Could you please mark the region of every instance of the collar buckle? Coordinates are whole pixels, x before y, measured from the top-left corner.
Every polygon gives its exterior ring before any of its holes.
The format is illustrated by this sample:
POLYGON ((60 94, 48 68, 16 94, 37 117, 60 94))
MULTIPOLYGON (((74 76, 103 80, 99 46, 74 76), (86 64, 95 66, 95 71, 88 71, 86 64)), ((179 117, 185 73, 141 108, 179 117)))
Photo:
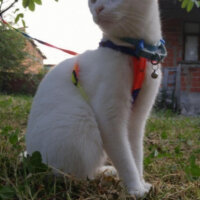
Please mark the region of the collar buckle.
POLYGON ((131 38, 121 38, 121 40, 135 46, 136 48, 135 53, 138 57, 142 57, 146 58, 151 61, 152 64, 155 65, 156 65, 163 61, 164 59, 167 55, 167 51, 165 46, 165 42, 162 38, 157 44, 158 45, 150 45, 145 43, 144 40, 140 40, 131 38))

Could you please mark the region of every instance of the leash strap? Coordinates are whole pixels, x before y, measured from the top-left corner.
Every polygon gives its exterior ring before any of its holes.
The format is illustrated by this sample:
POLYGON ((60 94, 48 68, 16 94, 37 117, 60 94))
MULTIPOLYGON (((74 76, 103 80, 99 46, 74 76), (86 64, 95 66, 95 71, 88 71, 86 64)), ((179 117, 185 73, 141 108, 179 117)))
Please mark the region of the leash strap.
POLYGON ((8 23, 1 17, 0 16, 0 21, 11 29, 12 29, 24 36, 26 39, 37 41, 39 43, 46 46, 59 50, 71 55, 75 55, 79 54, 77 53, 76 52, 61 48, 51 44, 35 38, 29 35, 28 34, 18 30, 19 29, 17 29, 13 27, 8 23))

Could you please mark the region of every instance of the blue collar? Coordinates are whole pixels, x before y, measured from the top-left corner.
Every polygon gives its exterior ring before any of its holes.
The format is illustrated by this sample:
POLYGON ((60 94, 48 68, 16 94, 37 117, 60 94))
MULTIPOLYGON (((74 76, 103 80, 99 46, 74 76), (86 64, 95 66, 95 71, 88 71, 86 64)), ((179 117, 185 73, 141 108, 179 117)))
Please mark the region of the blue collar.
POLYGON ((144 40, 140 40, 131 38, 121 38, 121 41, 125 42, 129 44, 133 45, 133 47, 127 47, 114 44, 113 42, 109 40, 103 41, 100 42, 100 47, 107 47, 131 56, 139 57, 143 57, 146 58, 151 61, 154 65, 159 63, 163 61, 163 60, 167 55, 167 51, 165 47, 165 42, 164 40, 160 40, 157 45, 150 45, 145 43, 144 40))
POLYGON ((101 41, 99 44, 100 47, 107 47, 120 52, 128 55, 137 57, 137 55, 135 49, 130 47, 120 46, 115 44, 111 41, 109 40, 105 40, 107 41, 101 41))

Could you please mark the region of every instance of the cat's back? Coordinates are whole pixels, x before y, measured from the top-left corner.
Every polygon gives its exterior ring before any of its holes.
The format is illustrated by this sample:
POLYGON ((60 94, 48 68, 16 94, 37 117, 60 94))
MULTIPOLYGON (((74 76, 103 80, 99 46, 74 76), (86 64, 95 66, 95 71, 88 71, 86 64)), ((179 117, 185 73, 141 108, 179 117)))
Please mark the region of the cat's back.
POLYGON ((52 108, 61 104, 62 100, 66 107, 69 101, 76 102, 80 95, 79 90, 75 86, 72 81, 72 72, 75 65, 78 64, 79 66, 79 70, 78 76, 80 84, 81 84, 89 94, 91 90, 96 90, 95 86, 99 86, 98 82, 101 82, 104 77, 101 76, 105 73, 105 68, 107 68, 106 72, 110 64, 109 60, 109 56, 103 51, 100 49, 96 49, 98 50, 88 51, 84 52, 84 53, 69 59, 65 60, 56 66, 50 71, 46 75, 41 82, 36 92, 32 106, 32 110, 36 110, 36 107, 42 107, 44 111, 45 106, 52 106, 52 108), (93 88, 87 89, 92 86, 93 88), (108 66, 105 65, 108 63, 108 66))
POLYGON ((126 92, 130 92, 131 81, 130 68, 128 67, 128 59, 117 52, 104 48, 100 48, 93 51, 88 51, 71 59, 68 59, 61 63, 48 73, 42 81, 34 98, 28 124, 28 135, 36 132, 36 127, 42 130, 45 128, 48 129, 59 124, 66 124, 68 123, 67 119, 82 115, 80 113, 88 114, 98 101, 103 98, 109 98, 110 95, 117 95, 116 93, 121 91, 126 92), (79 90, 72 82, 72 73, 75 63, 79 63, 79 79, 81 86, 84 90, 90 102, 90 104, 84 99, 79 90), (123 87, 120 90, 119 87, 123 87))
MULTIPOLYGON (((77 87, 73 84, 72 79, 72 73, 75 63, 79 60, 79 56, 66 60, 61 63, 49 72, 47 74, 41 82, 39 86, 33 101, 31 111, 29 117, 27 129, 26 134, 26 140, 27 150, 29 154, 35 151, 39 151, 43 154, 46 152, 53 154, 53 149, 58 149, 60 145, 64 144, 63 142, 69 141, 73 138, 80 137, 78 132, 82 131, 82 135, 84 135, 84 130, 86 133, 89 127, 93 127, 94 130, 97 127, 93 112, 88 104, 82 97, 77 87)), ((90 52, 86 52, 85 55, 90 54, 90 52)), ((43 155, 43 158, 47 157, 43 155)))
POLYGON ((131 73, 130 69, 125 66, 129 66, 129 61, 128 56, 125 56, 118 52, 116 52, 107 48, 97 48, 99 49, 84 52, 84 53, 70 59, 65 60, 48 73, 42 81, 40 85, 34 98, 33 107, 37 105, 38 107, 42 103, 47 104, 49 103, 59 105, 60 101, 64 101, 65 107, 71 100, 75 104, 77 100, 80 101, 84 100, 80 96, 80 91, 75 86, 72 82, 72 72, 75 64, 79 64, 79 69, 78 78, 81 85, 84 89, 89 99, 93 99, 94 95, 98 93, 99 88, 102 87, 102 84, 110 85, 112 88, 112 83, 116 81, 122 80, 125 75, 128 83, 129 78, 131 77, 126 77, 131 73))

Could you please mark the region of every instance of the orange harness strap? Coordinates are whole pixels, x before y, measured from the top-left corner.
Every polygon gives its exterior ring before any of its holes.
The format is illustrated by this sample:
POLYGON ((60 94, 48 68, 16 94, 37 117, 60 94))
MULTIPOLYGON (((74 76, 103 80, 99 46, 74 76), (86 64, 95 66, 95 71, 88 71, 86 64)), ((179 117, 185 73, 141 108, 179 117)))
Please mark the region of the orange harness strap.
MULTIPOLYGON (((132 88, 131 92, 132 96, 132 103, 134 103, 138 95, 144 81, 146 69, 146 65, 147 59, 143 58, 132 57, 133 61, 133 70, 134 74, 132 88)), ((72 73, 72 81, 74 85, 78 88, 83 98, 87 101, 89 101, 87 95, 84 90, 81 86, 80 82, 79 81, 79 73, 80 69, 79 64, 77 61, 74 65, 72 73)))
POLYGON ((147 59, 140 57, 139 59, 135 57, 132 57, 133 61, 133 65, 134 75, 133 80, 132 93, 135 90, 140 89, 142 86, 145 76, 146 69, 146 65, 147 59))
POLYGON ((138 58, 133 56, 132 58, 133 62, 133 69, 134 75, 133 79, 132 92, 131 90, 133 102, 132 102, 133 104, 136 99, 143 84, 145 76, 146 71, 146 67, 147 59, 142 57, 138 58))

